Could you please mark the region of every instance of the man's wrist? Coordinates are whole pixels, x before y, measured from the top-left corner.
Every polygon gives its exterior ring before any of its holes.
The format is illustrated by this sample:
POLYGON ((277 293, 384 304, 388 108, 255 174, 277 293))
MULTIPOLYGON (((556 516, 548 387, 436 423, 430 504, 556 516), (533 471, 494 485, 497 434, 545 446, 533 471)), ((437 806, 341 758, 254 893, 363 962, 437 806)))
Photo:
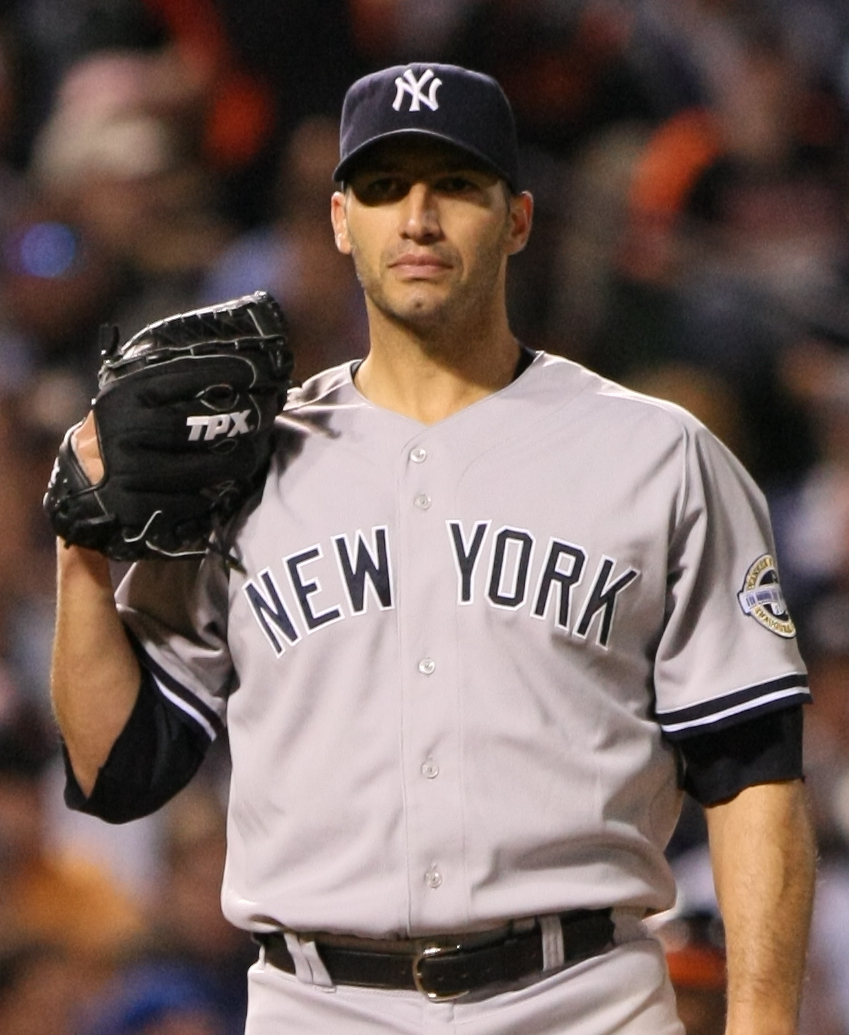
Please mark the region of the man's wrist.
POLYGON ((67 544, 61 539, 57 539, 57 562, 60 579, 69 577, 84 579, 111 596, 113 591, 110 561, 104 554, 73 544, 67 544))
POLYGON ((762 1007, 747 1004, 746 1008, 736 1008, 729 1006, 726 1024, 725 1035, 798 1035, 798 1022, 796 1016, 788 1017, 785 1012, 772 1009, 767 1003, 762 1007))

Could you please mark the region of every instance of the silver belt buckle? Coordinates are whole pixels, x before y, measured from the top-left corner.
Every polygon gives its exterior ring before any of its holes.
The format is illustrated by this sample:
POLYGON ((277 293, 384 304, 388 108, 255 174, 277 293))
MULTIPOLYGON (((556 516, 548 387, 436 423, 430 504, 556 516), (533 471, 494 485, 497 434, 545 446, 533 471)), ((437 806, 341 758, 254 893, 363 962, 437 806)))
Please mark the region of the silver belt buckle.
POLYGON ((444 945, 436 944, 428 945, 414 957, 412 964, 412 974, 416 990, 423 994, 431 1001, 445 1001, 460 998, 469 994, 471 990, 467 989, 451 993, 441 993, 428 989, 424 986, 421 971, 421 966, 423 962, 434 957, 454 953, 461 950, 461 945, 454 943, 449 943, 444 945))

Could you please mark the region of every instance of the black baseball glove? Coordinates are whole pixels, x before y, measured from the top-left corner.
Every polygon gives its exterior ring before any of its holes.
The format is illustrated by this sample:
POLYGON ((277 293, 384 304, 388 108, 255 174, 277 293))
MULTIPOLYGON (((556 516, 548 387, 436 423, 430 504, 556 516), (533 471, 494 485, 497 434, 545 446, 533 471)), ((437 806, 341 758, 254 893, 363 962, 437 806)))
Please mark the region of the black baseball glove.
POLYGON ((73 449, 71 428, 61 445, 43 504, 56 534, 67 542, 96 550, 115 560, 188 557, 214 549, 227 554, 220 530, 264 482, 271 453, 273 421, 284 405, 293 363, 287 340, 285 319, 276 301, 264 292, 153 322, 120 347, 117 328, 109 328, 110 339, 104 348, 93 412, 105 474, 97 484, 91 484, 73 449))

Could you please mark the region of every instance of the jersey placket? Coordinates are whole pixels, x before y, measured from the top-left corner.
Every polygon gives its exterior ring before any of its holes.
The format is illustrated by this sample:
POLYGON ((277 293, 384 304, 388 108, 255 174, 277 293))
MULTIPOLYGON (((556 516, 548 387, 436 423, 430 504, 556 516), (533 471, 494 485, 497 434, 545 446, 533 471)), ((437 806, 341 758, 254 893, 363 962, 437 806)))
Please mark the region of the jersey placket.
POLYGON ((408 445, 402 458, 399 500, 399 567, 397 578, 402 667, 402 752, 411 930, 415 932, 444 930, 463 922, 468 912, 464 877, 462 805, 459 748, 459 720, 453 587, 446 535, 447 508, 452 497, 450 462, 430 446, 426 435, 408 445))

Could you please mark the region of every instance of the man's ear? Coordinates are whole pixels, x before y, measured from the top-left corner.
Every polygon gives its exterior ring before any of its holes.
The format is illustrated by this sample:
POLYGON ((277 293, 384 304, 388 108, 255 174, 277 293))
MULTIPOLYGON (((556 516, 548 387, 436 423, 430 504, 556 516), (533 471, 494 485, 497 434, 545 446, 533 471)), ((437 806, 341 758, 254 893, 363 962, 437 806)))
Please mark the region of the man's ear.
POLYGON ((337 248, 342 254, 351 255, 352 248, 348 232, 345 195, 339 191, 335 191, 331 199, 331 219, 337 248))
POLYGON ((510 221, 508 233, 508 244, 507 253, 511 255, 522 251, 526 246, 532 226, 534 202, 531 194, 526 190, 510 198, 510 221))

